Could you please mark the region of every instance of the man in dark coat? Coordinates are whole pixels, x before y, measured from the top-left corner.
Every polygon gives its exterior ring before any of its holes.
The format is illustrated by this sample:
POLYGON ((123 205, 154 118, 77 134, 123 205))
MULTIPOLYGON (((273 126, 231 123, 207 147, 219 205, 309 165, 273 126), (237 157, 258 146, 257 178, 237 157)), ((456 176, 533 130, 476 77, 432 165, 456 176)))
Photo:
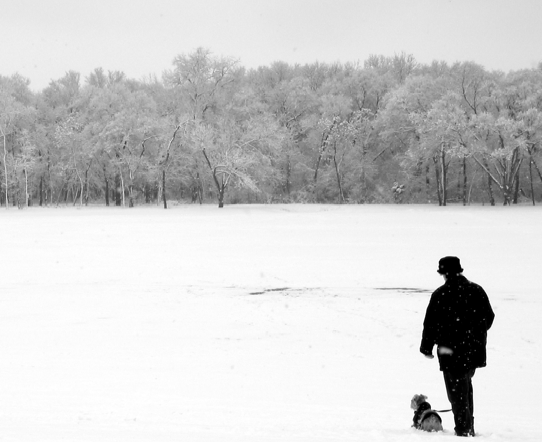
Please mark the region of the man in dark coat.
POLYGON ((440 368, 443 373, 448 397, 452 406, 455 424, 455 431, 458 436, 474 436, 473 398, 472 379, 477 368, 486 366, 486 352, 487 332, 490 328, 495 316, 490 304, 488 297, 482 287, 469 281, 463 276, 459 258, 448 255, 440 260, 438 272, 444 277, 445 283, 432 294, 426 313, 420 350, 427 358, 433 358, 433 348, 436 344, 440 368))

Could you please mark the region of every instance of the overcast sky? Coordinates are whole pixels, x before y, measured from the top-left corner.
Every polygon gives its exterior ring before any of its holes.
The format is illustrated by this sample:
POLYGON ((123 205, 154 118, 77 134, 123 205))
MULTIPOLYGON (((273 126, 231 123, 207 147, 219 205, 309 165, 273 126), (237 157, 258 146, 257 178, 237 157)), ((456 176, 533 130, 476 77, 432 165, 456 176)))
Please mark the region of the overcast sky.
POLYGON ((70 70, 79 71, 84 78, 95 68, 124 71, 128 77, 138 79, 149 74, 161 75, 164 70, 170 68, 175 55, 191 52, 199 46, 208 47, 214 54, 235 57, 248 68, 266 65, 278 60, 294 63, 363 61, 373 54, 391 56, 402 51, 412 54, 419 62, 428 63, 433 60, 458 61, 474 61, 491 70, 507 71, 535 67, 542 59, 542 0, 0 0, 0 75, 10 75, 17 72, 29 79, 34 90, 40 90, 70 70))

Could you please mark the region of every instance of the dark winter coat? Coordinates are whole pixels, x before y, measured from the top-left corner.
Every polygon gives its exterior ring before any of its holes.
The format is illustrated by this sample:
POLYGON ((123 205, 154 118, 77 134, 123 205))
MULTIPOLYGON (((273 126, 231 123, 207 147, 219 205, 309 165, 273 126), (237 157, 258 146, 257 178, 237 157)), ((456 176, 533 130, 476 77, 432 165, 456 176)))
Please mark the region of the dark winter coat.
POLYGON ((486 352, 487 332, 492 325, 495 316, 490 304, 488 297, 482 287, 469 281, 462 275, 449 277, 444 285, 440 287, 432 294, 426 313, 420 350, 424 355, 432 355, 434 345, 450 348, 454 353, 450 355, 438 354, 441 371, 463 372, 480 367, 486 366, 486 352))

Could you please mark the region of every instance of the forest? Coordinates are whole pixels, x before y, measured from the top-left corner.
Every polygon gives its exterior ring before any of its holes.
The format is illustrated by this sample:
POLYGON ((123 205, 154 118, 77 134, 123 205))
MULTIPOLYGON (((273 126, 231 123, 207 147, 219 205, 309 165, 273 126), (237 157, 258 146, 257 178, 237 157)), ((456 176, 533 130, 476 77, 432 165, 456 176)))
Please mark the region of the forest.
POLYGON ((97 68, 86 76, 72 70, 37 93, 31 89, 29 80, 18 74, 0 77, 0 204, 6 208, 13 207, 73 205, 98 205, 130 207, 147 204, 212 203, 221 206, 239 203, 436 204, 491 205, 535 204, 542 200, 542 63, 536 68, 509 72, 489 71, 474 62, 421 64, 411 54, 401 53, 391 56, 372 55, 364 62, 293 65, 280 61, 254 69, 245 69, 238 60, 201 48, 174 57, 169 71, 135 80, 120 72, 97 68))

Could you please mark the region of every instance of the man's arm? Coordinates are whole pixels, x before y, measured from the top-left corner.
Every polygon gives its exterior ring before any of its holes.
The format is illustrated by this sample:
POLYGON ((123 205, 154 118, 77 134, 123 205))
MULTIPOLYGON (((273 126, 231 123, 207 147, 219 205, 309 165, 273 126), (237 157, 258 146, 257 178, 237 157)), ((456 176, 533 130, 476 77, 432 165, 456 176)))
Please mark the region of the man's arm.
POLYGON ((483 317, 485 324, 486 331, 490 329, 493 323, 495 316, 494 312, 492 308, 488 297, 484 289, 479 285, 479 296, 481 307, 483 317))
POLYGON ((436 343, 436 308, 435 293, 432 294, 426 313, 423 325, 422 339, 420 348, 420 352, 426 356, 426 357, 433 358, 433 348, 436 343))

